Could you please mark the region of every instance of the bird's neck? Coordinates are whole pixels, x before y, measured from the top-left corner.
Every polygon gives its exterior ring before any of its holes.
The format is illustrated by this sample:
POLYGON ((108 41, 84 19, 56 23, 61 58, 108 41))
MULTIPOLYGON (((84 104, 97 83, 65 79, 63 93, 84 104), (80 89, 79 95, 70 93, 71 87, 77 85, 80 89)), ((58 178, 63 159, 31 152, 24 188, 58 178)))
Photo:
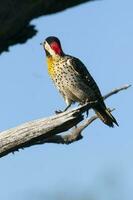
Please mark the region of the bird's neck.
POLYGON ((60 56, 56 57, 58 56, 54 57, 56 56, 52 57, 54 56, 48 56, 47 59, 48 72, 51 78, 54 79, 55 73, 55 66, 54 68, 55 62, 58 62, 60 58, 58 57, 60 56))

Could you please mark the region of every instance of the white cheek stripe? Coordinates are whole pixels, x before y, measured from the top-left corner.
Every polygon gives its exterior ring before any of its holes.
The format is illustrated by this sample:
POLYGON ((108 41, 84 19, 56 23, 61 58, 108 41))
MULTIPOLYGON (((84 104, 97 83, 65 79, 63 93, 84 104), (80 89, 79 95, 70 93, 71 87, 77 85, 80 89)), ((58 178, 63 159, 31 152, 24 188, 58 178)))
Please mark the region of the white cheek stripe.
POLYGON ((45 46, 45 48, 50 54, 51 55, 53 56, 56 55, 54 51, 53 49, 52 51, 52 49, 48 43, 46 41, 45 46))

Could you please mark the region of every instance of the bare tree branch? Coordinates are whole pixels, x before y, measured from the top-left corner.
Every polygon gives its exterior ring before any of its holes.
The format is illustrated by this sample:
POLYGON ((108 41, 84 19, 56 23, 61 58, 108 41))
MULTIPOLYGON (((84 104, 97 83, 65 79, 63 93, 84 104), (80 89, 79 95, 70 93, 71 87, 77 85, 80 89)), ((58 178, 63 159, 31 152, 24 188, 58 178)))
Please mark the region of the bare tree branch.
MULTIPOLYGON (((71 132, 71 133, 68 134, 63 136, 61 135, 56 135, 38 142, 39 143, 35 143, 38 144, 51 143, 66 144, 70 144, 83 138, 83 136, 81 134, 82 131, 95 120, 99 117, 96 115, 93 116, 88 119, 84 120, 84 122, 79 127, 75 127, 71 132)), ((131 85, 127 85, 129 84, 125 85, 121 87, 113 89, 112 91, 105 95, 103 97, 104 100, 117 93, 124 90, 125 90, 132 86, 131 85)), ((112 109, 111 112, 115 110, 116 109, 112 109)))
POLYGON ((118 88, 113 89, 111 92, 103 96, 104 100, 113 95, 123 90, 125 90, 129 88, 130 86, 131 88, 131 84, 127 84, 123 86, 118 88))
MULTIPOLYGON (((62 113, 48 118, 39 119, 34 121, 28 122, 17 127, 4 131, 0 133, 0 157, 2 157, 10 153, 19 150, 17 149, 28 147, 34 145, 48 143, 69 144, 75 141, 82 139, 82 137, 81 132, 97 118, 96 114, 89 119, 85 120, 84 119, 83 113, 90 109, 96 102, 91 102, 91 103, 83 105, 71 110, 62 113), (57 135, 72 128, 73 126, 73 128, 70 134, 64 135, 57 135), (75 125, 84 120, 84 122, 78 127, 75 125)), ((117 93, 130 87, 132 85, 125 85, 125 86, 118 88, 115 89, 110 92, 103 97, 105 99, 117 93)))

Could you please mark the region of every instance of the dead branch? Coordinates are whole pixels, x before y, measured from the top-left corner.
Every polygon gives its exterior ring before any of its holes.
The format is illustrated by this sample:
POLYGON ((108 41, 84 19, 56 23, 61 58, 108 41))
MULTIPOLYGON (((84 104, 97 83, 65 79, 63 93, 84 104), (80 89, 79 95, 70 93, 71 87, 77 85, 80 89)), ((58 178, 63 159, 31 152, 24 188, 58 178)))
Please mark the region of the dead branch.
MULTIPOLYGON (((53 136, 50 138, 45 139, 41 141, 37 141, 39 142, 35 144, 39 144, 50 143, 67 144, 70 144, 83 138, 83 135, 82 137, 81 132, 95 120, 99 117, 96 115, 93 116, 88 119, 84 120, 84 122, 79 126, 74 128, 71 132, 72 133, 67 134, 63 136, 61 135, 57 135, 53 136)), ((126 84, 128 85, 121 86, 123 87, 113 89, 112 91, 105 95, 103 97, 104 100, 115 94, 116 94, 121 91, 124 90, 125 90, 132 86, 130 85, 126 84)), ((112 109, 111 112, 115 110, 116 109, 112 109)))
MULTIPOLYGON (((0 133, 0 157, 2 157, 21 148, 29 147, 33 145, 48 143, 69 144, 76 141, 80 140, 83 136, 81 134, 82 131, 96 119, 97 119, 97 116, 95 115, 88 119, 84 120, 83 113, 90 109, 96 102, 91 102, 91 103, 80 106, 76 108, 51 117, 47 118, 40 119, 28 122, 17 127, 4 131, 0 133), (72 128, 73 126, 72 132, 69 134, 63 135, 59 134, 61 133, 68 130, 72 128), (85 120, 81 125, 77 127, 76 125, 82 121, 85 120)), ((125 86, 112 90, 110 93, 106 94, 103 98, 105 99, 117 93, 130 87, 132 85, 125 85, 125 86)))

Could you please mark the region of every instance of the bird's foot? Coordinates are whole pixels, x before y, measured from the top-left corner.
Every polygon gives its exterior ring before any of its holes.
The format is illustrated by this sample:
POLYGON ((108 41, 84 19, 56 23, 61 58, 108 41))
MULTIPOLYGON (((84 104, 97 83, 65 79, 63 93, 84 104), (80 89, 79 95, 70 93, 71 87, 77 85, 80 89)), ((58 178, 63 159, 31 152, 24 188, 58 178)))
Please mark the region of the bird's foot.
POLYGON ((89 114, 89 110, 87 110, 86 112, 86 116, 87 118, 89 114))
POLYGON ((62 110, 57 110, 56 109, 55 114, 59 114, 63 112, 62 110))

